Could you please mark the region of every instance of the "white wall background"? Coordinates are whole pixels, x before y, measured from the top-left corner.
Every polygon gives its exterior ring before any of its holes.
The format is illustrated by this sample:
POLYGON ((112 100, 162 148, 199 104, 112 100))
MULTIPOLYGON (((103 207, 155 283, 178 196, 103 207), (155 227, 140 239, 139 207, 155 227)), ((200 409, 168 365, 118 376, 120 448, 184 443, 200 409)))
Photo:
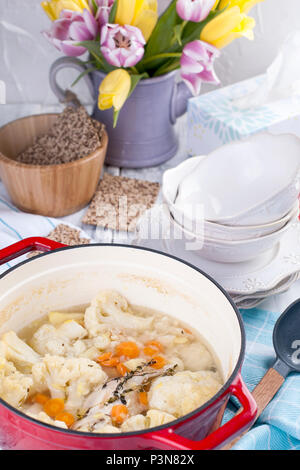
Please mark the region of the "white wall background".
MULTIPOLYGON (((48 80, 48 71, 51 64, 61 54, 54 48, 40 35, 40 31, 49 27, 49 21, 40 6, 40 0, 0 0, 0 79, 5 81, 7 89, 7 104, 19 103, 48 104, 56 103, 56 98, 49 89, 48 80)), ((222 56, 215 66, 224 86, 263 72, 275 56, 279 46, 290 31, 295 28, 300 28, 300 0, 265 0, 265 2, 255 7, 251 12, 257 21, 255 41, 251 42, 245 39, 239 39, 222 51, 222 56)), ((76 90, 83 102, 88 103, 90 98, 83 84, 79 84, 76 90)), ((68 72, 61 77, 62 84, 70 84, 76 76, 76 72, 68 72)), ((159 0, 161 10, 167 4, 169 0, 159 0)))

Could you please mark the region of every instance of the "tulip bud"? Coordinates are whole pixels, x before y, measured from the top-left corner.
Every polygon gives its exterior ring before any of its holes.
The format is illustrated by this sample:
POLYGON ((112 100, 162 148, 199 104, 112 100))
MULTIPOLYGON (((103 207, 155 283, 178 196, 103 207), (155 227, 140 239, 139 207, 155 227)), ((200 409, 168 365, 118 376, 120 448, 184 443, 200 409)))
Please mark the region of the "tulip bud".
POLYGON ((184 47, 180 62, 181 68, 181 76, 194 95, 198 95, 200 92, 202 82, 207 82, 216 84, 220 83, 213 69, 213 65, 215 58, 219 56, 219 51, 211 45, 199 40, 194 41, 189 43, 184 47))
POLYGON ((76 12, 82 13, 84 9, 89 9, 88 0, 50 0, 48 1, 42 1, 41 5, 48 16, 53 21, 58 19, 62 10, 68 10, 76 12))
POLYGON ((114 107, 114 111, 119 111, 123 105, 127 98, 130 91, 131 85, 131 80, 130 76, 126 70, 122 69, 118 69, 111 72, 105 77, 100 85, 99 90, 99 94, 98 105, 100 110, 105 110, 114 107))
POLYGON ((196 22, 200 22, 204 20, 212 9, 215 3, 215 0, 177 0, 176 7, 177 13, 180 17, 182 19, 186 21, 196 22))
POLYGON ((243 36, 251 40, 254 38, 253 29, 255 25, 255 20, 241 12, 239 6, 235 6, 225 10, 205 25, 200 35, 200 39, 211 44, 220 49, 228 45, 235 39, 243 36))
POLYGON ((108 63, 117 67, 131 67, 141 60, 144 54, 144 47, 145 41, 141 32, 138 28, 129 25, 121 26, 117 24, 107 24, 102 27, 101 36, 101 52, 108 63))

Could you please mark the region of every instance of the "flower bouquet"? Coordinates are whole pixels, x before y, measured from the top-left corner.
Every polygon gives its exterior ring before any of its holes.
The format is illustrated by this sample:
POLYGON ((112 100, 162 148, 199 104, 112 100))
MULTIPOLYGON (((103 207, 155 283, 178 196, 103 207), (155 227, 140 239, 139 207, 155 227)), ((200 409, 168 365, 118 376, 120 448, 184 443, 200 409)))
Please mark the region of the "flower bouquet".
POLYGON ((254 19, 246 15, 252 6, 263 0, 172 0, 166 10, 159 17, 157 0, 49 0, 41 3, 52 22, 50 30, 44 32, 45 37, 58 49, 68 56, 77 57, 89 51, 89 59, 86 63, 87 67, 83 74, 98 70, 106 74, 99 87, 98 107, 101 111, 113 107, 114 113, 113 125, 116 125, 120 110, 140 81, 165 75, 179 68, 182 79, 194 95, 200 94, 201 82, 220 83, 214 71, 214 61, 220 54, 220 50, 236 38, 243 36, 253 40, 254 19))

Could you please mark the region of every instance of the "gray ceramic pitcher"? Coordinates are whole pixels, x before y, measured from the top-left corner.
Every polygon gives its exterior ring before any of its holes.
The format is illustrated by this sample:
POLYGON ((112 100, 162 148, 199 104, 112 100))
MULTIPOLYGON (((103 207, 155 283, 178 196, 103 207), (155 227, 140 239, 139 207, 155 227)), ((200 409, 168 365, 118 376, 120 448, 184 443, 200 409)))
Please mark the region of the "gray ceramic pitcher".
MULTIPOLYGON (((99 85, 106 75, 98 70, 83 76, 95 101, 93 117, 106 125, 109 137, 109 141, 106 164, 126 168, 139 168, 153 166, 161 164, 174 156, 178 147, 177 139, 173 128, 176 118, 184 114, 187 108, 187 103, 191 93, 183 82, 176 83, 176 71, 168 74, 154 78, 142 80, 137 86, 134 91, 121 110, 116 128, 113 128, 113 110, 100 111, 97 106, 99 85)), ((57 73, 64 68, 75 68, 81 73, 85 71, 85 65, 77 58, 60 58, 54 62, 50 70, 50 84, 53 91, 61 102, 66 102, 66 91, 57 84, 57 73)))

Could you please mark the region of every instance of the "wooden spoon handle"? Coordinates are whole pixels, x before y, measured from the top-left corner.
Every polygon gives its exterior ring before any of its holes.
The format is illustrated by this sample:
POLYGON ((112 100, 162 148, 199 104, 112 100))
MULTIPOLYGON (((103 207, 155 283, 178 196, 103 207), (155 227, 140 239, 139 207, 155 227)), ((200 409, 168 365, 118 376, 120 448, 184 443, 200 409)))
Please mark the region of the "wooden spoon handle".
MULTIPOLYGON (((282 375, 273 368, 270 368, 252 392, 253 397, 257 403, 258 409, 256 419, 257 420, 260 415, 275 395, 282 385, 285 379, 282 375)), ((249 431, 247 430, 228 444, 223 447, 222 450, 228 450, 232 448, 241 438, 244 435, 249 431)), ((235 414, 239 414, 241 410, 240 410, 235 414)))

